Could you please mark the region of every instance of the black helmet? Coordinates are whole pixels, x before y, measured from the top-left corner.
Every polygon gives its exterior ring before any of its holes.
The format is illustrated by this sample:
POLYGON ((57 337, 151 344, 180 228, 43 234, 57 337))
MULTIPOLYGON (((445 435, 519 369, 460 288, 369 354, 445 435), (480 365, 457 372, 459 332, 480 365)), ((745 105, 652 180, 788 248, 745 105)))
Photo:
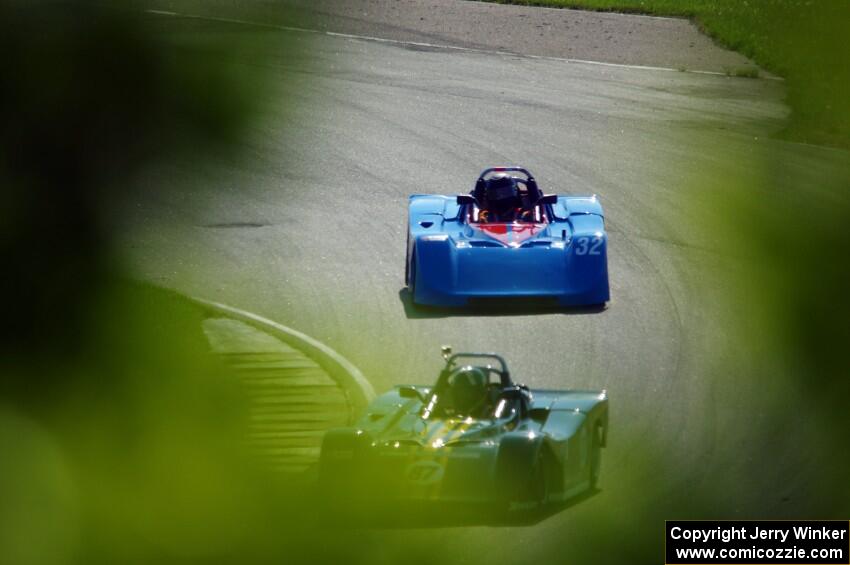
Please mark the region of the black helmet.
POLYGON ((505 210, 517 206, 519 202, 519 191, 516 179, 508 174, 504 173, 498 173, 486 181, 487 190, 486 195, 488 202, 491 206, 499 210, 505 210))
POLYGON ((449 381, 451 392, 452 405, 456 413, 468 415, 470 411, 476 407, 486 396, 489 379, 485 371, 477 367, 469 366, 459 367, 450 377, 449 381))

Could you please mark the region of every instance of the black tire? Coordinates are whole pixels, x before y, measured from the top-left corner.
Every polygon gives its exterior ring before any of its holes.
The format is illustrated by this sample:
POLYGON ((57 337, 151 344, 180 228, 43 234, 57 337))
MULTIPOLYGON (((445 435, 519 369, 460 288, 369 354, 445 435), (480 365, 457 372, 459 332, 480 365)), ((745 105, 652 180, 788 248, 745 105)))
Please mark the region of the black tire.
MULTIPOLYGON (((415 241, 409 255, 405 268, 405 281, 410 301, 410 306, 415 310, 422 310, 424 307, 416 301, 417 272, 416 257, 415 241)), ((409 235, 408 233, 408 245, 409 243, 409 235)))
POLYGON ((408 264, 408 279, 407 286, 411 299, 411 304, 416 305, 415 295, 416 285, 416 262, 415 249, 411 254, 410 260, 408 264))
POLYGON ((537 507, 545 507, 550 501, 550 497, 552 485, 553 466, 545 448, 542 446, 538 453, 532 473, 531 498, 534 503, 537 507))
POLYGON ((405 284, 409 290, 410 287, 410 260, 411 256, 410 249, 410 237, 408 232, 406 246, 405 280, 405 284))
POLYGON ((534 512, 548 504, 551 491, 552 477, 551 464, 545 448, 541 446, 536 455, 534 463, 524 481, 508 500, 508 508, 518 504, 521 514, 528 512, 534 512))
POLYGON ((589 470, 590 490, 596 490, 599 481, 601 470, 601 445, 602 427, 598 424, 593 427, 591 434, 591 440, 589 448, 589 470))
POLYGON ((540 437, 530 441, 527 436, 510 435, 501 439, 496 463, 495 478, 495 491, 496 499, 493 501, 499 516, 511 515, 517 517, 537 509, 548 500, 552 484, 552 474, 546 467, 551 467, 549 450, 540 437))
POLYGON ((367 448, 372 439, 365 433, 359 433, 356 429, 333 429, 325 433, 323 440, 319 458, 317 484, 317 497, 320 502, 319 509, 324 518, 345 518, 361 505, 363 499, 367 497, 367 490, 364 481, 369 467, 367 448), (349 452, 351 454, 341 459, 334 456, 334 452, 349 452))

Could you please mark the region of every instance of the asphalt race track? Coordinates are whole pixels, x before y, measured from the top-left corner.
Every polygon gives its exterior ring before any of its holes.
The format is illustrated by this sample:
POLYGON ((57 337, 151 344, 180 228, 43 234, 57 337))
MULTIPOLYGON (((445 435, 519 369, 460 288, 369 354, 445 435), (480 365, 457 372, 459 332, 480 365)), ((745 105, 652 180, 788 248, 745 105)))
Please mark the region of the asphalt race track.
MULTIPOLYGON (((740 253, 715 231, 729 219, 714 206, 734 180, 748 177, 758 156, 768 149, 811 167, 821 158, 817 150, 768 139, 786 117, 782 82, 588 64, 484 52, 442 49, 302 33, 266 32, 291 35, 303 57, 294 60, 281 54, 266 63, 289 73, 277 88, 297 109, 269 100, 271 115, 255 127, 242 155, 199 170, 178 168, 151 172, 146 181, 156 194, 137 203, 136 221, 126 243, 136 272, 152 282, 256 312, 323 340, 358 366, 379 391, 402 382, 430 383, 440 366, 439 346, 499 352, 507 358, 516 378, 534 387, 607 389, 611 400, 611 445, 603 457, 602 491, 579 504, 521 531, 527 545, 556 534, 568 545, 572 526, 602 504, 615 504, 624 493, 640 492, 651 498, 678 494, 724 470, 734 474, 739 462, 730 455, 758 433, 758 413, 742 418, 750 387, 735 382, 750 369, 745 349, 727 329, 736 309, 724 299, 740 253), (546 192, 599 195, 607 215, 612 302, 604 310, 553 310, 525 304, 483 311, 416 310, 403 291, 407 198, 410 193, 467 193, 481 168, 499 163, 528 166, 546 192), (640 464, 648 442, 662 458, 649 467, 640 464), (721 380, 709 378, 720 367, 731 374, 721 380)), ((782 517, 780 497, 794 496, 800 486, 777 470, 765 469, 759 480, 778 488, 730 488, 717 500, 718 507, 782 517)), ((441 529, 441 542, 462 552, 511 560, 505 541, 480 534, 484 529, 441 529)), ((230 24, 196 21, 193 27, 237 33, 230 24)), ((432 535, 389 531, 375 536, 432 535)), ((172 19, 162 23, 164 32, 177 25, 172 19)))

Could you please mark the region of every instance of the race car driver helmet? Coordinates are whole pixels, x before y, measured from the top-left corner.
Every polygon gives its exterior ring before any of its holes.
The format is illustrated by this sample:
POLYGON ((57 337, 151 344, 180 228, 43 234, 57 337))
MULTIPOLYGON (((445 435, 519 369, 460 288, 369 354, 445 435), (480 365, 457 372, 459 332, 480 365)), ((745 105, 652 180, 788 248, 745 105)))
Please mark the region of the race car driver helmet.
POLYGON ((486 193, 487 197, 488 207, 497 213, 502 213, 512 209, 520 205, 519 191, 516 179, 508 174, 504 173, 498 173, 487 180, 487 189, 486 193))
POLYGON ((465 366, 457 369, 451 376, 449 382, 451 394, 451 404, 456 414, 462 414, 468 416, 484 403, 487 397, 487 386, 489 380, 486 373, 481 368, 470 366, 465 366))

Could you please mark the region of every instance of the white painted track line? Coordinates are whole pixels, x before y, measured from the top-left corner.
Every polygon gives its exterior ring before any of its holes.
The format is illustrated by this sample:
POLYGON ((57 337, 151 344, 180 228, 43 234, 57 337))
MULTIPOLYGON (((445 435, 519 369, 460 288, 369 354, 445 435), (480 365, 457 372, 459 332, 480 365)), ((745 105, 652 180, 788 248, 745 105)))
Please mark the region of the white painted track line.
MULTIPOLYGON (((657 66, 635 65, 549 56, 519 54, 507 51, 490 50, 442 44, 391 39, 372 36, 352 34, 281 25, 230 18, 181 13, 161 10, 148 9, 143 12, 154 15, 184 18, 266 28, 290 32, 318 34, 333 37, 408 46, 505 56, 579 64, 649 71, 678 72, 719 76, 729 76, 725 73, 715 71, 680 69, 657 66)), ((757 77, 762 79, 773 80, 785 80, 780 77, 767 75, 757 77)))

